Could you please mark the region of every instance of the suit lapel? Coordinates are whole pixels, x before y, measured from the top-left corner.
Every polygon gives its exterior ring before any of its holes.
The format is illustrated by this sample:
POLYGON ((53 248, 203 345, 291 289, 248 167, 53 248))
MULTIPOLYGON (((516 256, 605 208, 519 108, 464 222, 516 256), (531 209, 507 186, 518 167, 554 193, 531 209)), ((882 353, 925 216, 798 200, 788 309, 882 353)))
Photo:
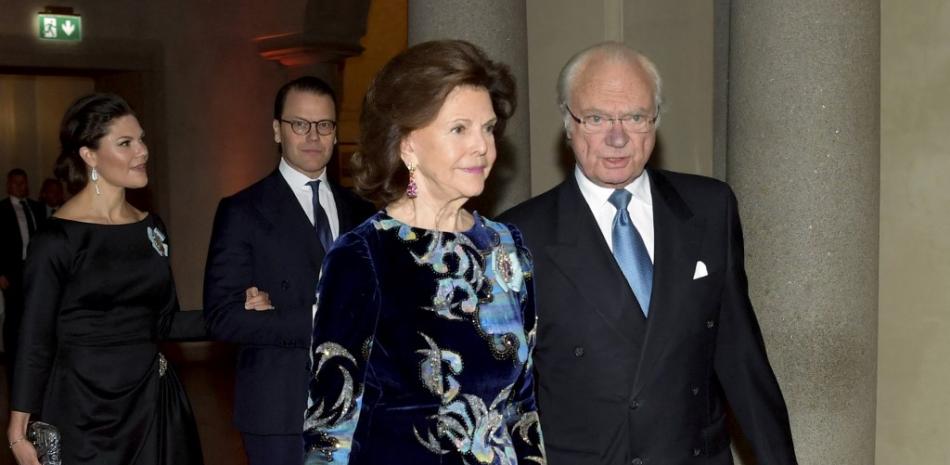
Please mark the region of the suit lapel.
POLYGON ((665 355, 673 338, 669 337, 680 320, 679 313, 685 309, 669 305, 678 289, 691 278, 700 249, 703 235, 704 223, 701 219, 696 218, 662 172, 649 170, 650 175, 654 222, 655 252, 653 289, 645 342, 634 383, 633 395, 636 396, 657 371, 660 362, 665 355))
POLYGON ((600 232, 592 213, 582 196, 572 174, 559 188, 556 225, 557 237, 555 244, 547 246, 545 251, 578 292, 588 303, 590 308, 619 336, 633 343, 634 339, 629 329, 638 324, 643 325, 643 318, 632 292, 600 232))
POLYGON ((350 199, 344 192, 342 187, 333 182, 328 182, 329 186, 333 195, 336 208, 339 227, 339 235, 341 236, 355 227, 359 224, 354 216, 354 206, 350 204, 350 199))
POLYGON ((297 244, 303 244, 313 268, 319 271, 325 252, 314 231, 313 227, 299 203, 291 188, 276 169, 266 180, 264 193, 259 199, 258 208, 262 215, 275 227, 291 238, 288 246, 293 247, 297 244))

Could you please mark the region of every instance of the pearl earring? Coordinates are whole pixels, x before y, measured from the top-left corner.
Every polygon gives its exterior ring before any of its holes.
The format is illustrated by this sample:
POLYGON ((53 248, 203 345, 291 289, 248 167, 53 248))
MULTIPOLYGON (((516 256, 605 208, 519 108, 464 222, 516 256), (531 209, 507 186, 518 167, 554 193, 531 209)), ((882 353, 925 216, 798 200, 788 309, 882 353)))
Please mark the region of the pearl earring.
POLYGON ((97 170, 94 166, 90 173, 90 178, 94 184, 96 193, 97 195, 101 195, 100 189, 98 185, 98 183, 99 175, 97 170))

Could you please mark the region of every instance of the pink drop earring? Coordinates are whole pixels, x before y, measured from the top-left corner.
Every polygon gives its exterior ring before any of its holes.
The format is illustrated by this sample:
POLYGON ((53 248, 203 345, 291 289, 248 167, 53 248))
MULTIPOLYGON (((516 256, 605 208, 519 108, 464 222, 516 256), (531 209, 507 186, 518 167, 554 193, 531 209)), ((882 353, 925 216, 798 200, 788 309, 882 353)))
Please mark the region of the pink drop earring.
POLYGON ((409 175, 409 179, 406 190, 406 194, 408 198, 413 199, 418 196, 418 186, 415 180, 415 174, 414 176, 415 168, 411 163, 408 167, 409 175))

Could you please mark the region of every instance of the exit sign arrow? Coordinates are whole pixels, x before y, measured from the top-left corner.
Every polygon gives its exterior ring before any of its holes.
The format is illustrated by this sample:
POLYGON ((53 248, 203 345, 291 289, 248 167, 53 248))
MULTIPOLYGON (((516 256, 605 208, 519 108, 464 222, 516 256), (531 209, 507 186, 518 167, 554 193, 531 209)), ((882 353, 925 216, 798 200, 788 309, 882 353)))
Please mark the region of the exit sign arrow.
POLYGON ((74 42, 82 40, 82 19, 79 15, 62 14, 38 13, 38 35, 40 39, 54 41, 70 41, 74 42))

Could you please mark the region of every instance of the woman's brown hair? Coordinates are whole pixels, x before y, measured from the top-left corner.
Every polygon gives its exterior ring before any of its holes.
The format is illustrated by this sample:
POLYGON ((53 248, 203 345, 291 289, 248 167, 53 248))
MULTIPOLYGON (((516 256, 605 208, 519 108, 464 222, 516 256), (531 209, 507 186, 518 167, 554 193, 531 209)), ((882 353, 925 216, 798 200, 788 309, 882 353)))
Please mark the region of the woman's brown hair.
POLYGON ((400 144, 404 137, 434 120, 449 93, 458 86, 471 86, 485 89, 489 94, 496 117, 495 134, 501 136, 507 119, 514 113, 516 101, 514 80, 507 65, 490 60, 483 51, 469 42, 458 40, 442 40, 422 43, 409 48, 390 60, 374 78, 364 98, 360 119, 360 151, 352 158, 355 188, 360 194, 379 205, 389 204, 404 195, 408 182, 408 171, 400 158, 400 144))

